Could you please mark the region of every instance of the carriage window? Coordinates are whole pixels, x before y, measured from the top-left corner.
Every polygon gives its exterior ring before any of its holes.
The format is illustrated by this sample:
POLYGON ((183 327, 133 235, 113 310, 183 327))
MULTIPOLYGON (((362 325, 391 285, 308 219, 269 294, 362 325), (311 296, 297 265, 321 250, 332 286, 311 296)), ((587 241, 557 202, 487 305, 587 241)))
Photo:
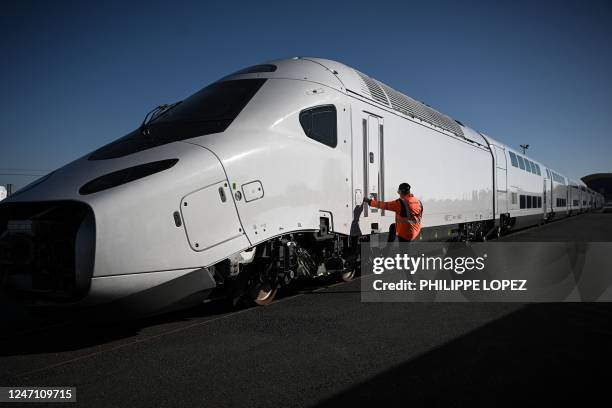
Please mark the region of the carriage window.
POLYGON ((337 115, 335 105, 325 105, 308 109, 300 112, 299 119, 301 125, 305 133, 308 137, 331 147, 336 147, 337 143, 337 115))
POLYGON ((528 160, 528 167, 529 167, 528 171, 534 174, 536 173, 535 166, 535 165, 532 161, 528 160))
POLYGON ((518 167, 518 161, 516 156, 513 152, 509 151, 510 158, 511 160, 512 166, 517 167, 518 167))
POLYGON ((541 175, 541 171, 539 165, 537 163, 535 164, 536 172, 539 175, 541 175))
POLYGON ((525 163, 522 157, 521 156, 517 156, 518 160, 519 166, 522 170, 525 170, 525 163))
POLYGON ((566 183, 564 177, 563 177, 558 174, 554 172, 551 172, 552 176, 552 178, 554 181, 565 185, 566 183))

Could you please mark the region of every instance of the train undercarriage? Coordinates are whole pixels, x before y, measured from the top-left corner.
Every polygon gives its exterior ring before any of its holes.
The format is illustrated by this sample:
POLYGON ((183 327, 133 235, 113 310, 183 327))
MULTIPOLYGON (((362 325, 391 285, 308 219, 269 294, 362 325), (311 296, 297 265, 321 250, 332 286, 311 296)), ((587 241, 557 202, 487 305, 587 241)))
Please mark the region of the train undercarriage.
POLYGON ((336 277, 345 281, 350 281, 359 274, 360 264, 360 237, 349 237, 329 232, 328 226, 322 222, 320 231, 292 233, 284 235, 260 244, 255 247, 227 259, 213 266, 211 270, 219 288, 212 298, 220 297, 228 299, 234 303, 253 303, 259 305, 267 305, 273 301, 279 289, 292 286, 299 280, 336 277))
MULTIPOLYGON (((344 281, 350 281, 360 274, 360 243, 370 239, 370 236, 350 237, 329 232, 329 228, 322 217, 320 231, 312 232, 303 232, 284 235, 263 243, 214 265, 211 269, 219 288, 211 298, 228 298, 235 304, 242 302, 260 305, 271 304, 279 290, 284 287, 290 287, 300 280, 315 279, 334 276, 344 281)), ((437 241, 485 241, 489 238, 497 238, 507 231, 511 226, 513 220, 509 219, 501 223, 490 220, 460 224, 453 230, 453 234, 437 241)), ((384 241, 388 234, 383 233, 384 241)))

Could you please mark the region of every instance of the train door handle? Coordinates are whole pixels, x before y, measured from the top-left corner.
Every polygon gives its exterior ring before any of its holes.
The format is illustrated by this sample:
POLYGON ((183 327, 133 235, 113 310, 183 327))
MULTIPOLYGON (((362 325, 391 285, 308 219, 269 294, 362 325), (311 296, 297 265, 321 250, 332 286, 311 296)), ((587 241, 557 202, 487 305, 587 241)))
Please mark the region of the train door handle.
POLYGON ((227 198, 223 187, 219 187, 218 191, 222 202, 226 202, 227 198))

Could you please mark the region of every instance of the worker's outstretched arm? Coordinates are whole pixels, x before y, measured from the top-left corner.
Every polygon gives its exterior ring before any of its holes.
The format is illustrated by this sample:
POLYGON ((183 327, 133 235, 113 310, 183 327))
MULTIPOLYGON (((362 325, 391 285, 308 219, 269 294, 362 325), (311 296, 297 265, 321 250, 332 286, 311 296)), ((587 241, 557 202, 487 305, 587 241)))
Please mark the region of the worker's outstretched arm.
POLYGON ((372 207, 374 207, 391 211, 398 213, 401 211, 400 203, 396 200, 387 202, 382 201, 378 201, 374 199, 370 199, 368 204, 372 207))

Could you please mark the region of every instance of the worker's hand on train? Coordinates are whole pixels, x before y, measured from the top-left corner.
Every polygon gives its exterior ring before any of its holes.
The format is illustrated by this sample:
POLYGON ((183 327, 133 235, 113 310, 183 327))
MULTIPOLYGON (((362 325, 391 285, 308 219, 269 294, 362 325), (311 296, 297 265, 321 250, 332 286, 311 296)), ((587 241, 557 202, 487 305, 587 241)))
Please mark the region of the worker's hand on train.
POLYGON ((370 205, 370 201, 371 199, 367 197, 364 197, 363 202, 364 203, 370 205))

